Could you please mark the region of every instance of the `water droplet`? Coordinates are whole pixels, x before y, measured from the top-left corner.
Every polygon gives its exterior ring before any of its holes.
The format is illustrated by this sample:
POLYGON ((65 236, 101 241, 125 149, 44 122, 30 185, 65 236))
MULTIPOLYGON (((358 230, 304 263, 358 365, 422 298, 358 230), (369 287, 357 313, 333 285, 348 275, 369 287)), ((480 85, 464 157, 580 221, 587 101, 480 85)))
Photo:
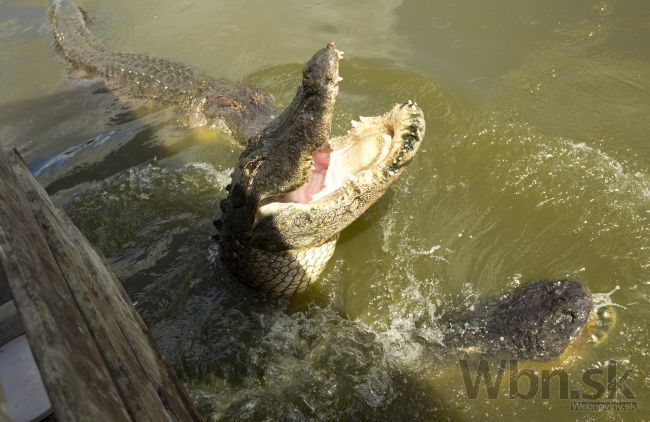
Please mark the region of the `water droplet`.
POLYGON ((431 24, 433 28, 438 29, 446 29, 450 27, 451 25, 451 21, 446 17, 433 17, 431 21, 431 24))
POLYGON ((613 11, 613 5, 608 1, 601 1, 597 3, 592 7, 592 11, 596 14, 600 16, 605 16, 610 15, 613 11))

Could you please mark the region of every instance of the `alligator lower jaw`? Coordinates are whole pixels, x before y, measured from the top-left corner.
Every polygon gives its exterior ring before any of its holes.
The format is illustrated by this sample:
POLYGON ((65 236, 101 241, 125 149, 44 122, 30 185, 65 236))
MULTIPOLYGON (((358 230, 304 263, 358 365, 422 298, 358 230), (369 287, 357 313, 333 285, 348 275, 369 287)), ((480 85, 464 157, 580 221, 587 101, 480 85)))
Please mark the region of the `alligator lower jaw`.
POLYGON ((423 129, 419 111, 413 102, 395 106, 390 112, 378 117, 360 117, 359 121, 352 121, 352 127, 345 136, 331 139, 312 154, 312 168, 308 181, 295 190, 286 194, 274 197, 274 201, 260 207, 262 212, 280 203, 284 205, 297 204, 311 204, 339 194, 348 186, 368 181, 383 171, 395 172, 394 164, 400 158, 399 167, 405 166, 417 150, 417 145, 413 145, 406 139, 414 129, 416 133, 423 129))

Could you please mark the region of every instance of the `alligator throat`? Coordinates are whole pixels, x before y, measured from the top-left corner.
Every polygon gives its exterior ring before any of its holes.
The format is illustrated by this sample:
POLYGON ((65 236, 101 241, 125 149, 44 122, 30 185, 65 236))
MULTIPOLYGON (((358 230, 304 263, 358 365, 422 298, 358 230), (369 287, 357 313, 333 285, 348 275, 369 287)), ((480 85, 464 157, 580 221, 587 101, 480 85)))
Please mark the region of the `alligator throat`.
POLYGON ((393 141, 393 132, 392 122, 379 118, 369 118, 361 117, 363 123, 353 122, 355 130, 348 132, 348 136, 329 140, 325 146, 315 151, 312 155, 311 172, 307 181, 297 189, 277 199, 282 202, 309 203, 317 201, 326 197, 345 187, 347 182, 360 179, 367 175, 369 177, 387 156, 393 141))

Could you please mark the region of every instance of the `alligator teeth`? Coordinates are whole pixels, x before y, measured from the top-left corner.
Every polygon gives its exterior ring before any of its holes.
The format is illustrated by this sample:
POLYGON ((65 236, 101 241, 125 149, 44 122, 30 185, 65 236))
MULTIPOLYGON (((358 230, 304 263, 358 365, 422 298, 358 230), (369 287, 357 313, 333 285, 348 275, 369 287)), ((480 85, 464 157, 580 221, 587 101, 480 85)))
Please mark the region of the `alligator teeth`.
POLYGON ((339 76, 338 76, 335 81, 337 83, 343 80, 343 78, 339 76))
POLYGON ((353 120, 351 120, 351 124, 355 129, 360 123, 360 122, 353 120))
POLYGON ((370 118, 369 117, 361 116, 360 115, 359 119, 361 123, 366 123, 370 122, 370 118))
POLYGON ((340 61, 341 58, 342 60, 344 56, 344 52, 339 50, 338 53, 338 57, 340 61))

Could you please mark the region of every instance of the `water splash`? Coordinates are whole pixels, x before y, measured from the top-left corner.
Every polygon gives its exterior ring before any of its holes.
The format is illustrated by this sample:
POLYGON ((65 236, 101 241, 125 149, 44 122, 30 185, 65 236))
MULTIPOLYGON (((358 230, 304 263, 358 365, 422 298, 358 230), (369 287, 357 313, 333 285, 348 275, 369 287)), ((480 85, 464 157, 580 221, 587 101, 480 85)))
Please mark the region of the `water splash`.
POLYGON ((617 284, 613 289, 606 293, 596 293, 592 295, 593 308, 589 319, 593 322, 590 328, 590 336, 592 341, 596 344, 601 344, 605 342, 609 335, 613 330, 617 323, 618 317, 617 313, 613 311, 612 307, 627 309, 626 307, 613 301, 611 295, 622 288, 617 284))
POLYGON ((616 285, 613 289, 606 293, 598 293, 592 294, 592 298, 594 311, 593 312, 599 309, 610 306, 619 307, 623 309, 628 309, 624 306, 616 303, 611 299, 612 294, 621 289, 620 285, 616 285))

